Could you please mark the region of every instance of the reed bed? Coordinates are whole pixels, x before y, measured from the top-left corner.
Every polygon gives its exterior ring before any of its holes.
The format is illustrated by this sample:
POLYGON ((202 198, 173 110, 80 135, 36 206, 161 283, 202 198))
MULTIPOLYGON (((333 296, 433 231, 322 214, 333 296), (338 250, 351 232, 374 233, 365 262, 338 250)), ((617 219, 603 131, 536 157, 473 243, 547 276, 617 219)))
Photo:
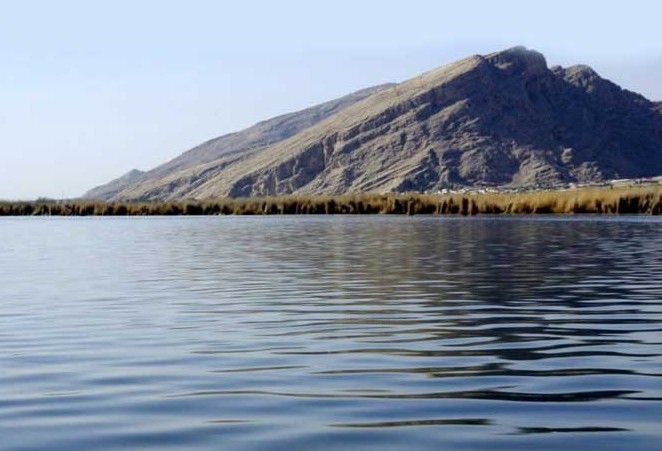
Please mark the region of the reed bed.
POLYGON ((519 193, 390 194, 374 194, 368 193, 331 196, 313 196, 293 195, 273 197, 229 198, 156 202, 102 202, 83 200, 43 200, 20 202, 0 202, 0 216, 130 216, 171 215, 282 215, 305 214, 396 214, 413 215, 426 214, 449 215, 504 214, 639 214, 658 215, 662 213, 662 186, 647 187, 611 188, 585 188, 570 190, 546 191, 535 191, 519 193))

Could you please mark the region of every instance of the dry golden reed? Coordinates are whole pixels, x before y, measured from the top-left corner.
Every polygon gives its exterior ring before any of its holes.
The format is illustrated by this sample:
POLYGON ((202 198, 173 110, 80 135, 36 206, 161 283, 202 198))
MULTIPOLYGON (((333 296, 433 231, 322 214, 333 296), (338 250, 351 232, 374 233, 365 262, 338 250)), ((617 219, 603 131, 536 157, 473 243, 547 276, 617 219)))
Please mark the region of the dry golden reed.
POLYGON ((312 196, 294 195, 271 197, 227 198, 157 202, 103 202, 83 200, 58 201, 52 200, 41 200, 26 202, 0 202, 0 216, 134 216, 157 215, 281 215, 304 214, 401 214, 412 215, 427 214, 450 215, 503 214, 641 214, 658 215, 662 213, 662 186, 644 187, 614 188, 583 188, 571 190, 537 191, 518 193, 394 194, 374 194, 368 193, 331 196, 312 196))

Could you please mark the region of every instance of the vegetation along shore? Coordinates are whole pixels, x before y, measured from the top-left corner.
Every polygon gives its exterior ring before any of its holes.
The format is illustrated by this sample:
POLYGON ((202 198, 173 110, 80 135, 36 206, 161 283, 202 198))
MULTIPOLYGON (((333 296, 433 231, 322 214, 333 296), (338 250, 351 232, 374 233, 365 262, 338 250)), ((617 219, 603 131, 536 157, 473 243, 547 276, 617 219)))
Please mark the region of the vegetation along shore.
POLYGON ((611 188, 582 188, 567 190, 512 193, 500 192, 492 193, 406 194, 349 194, 333 196, 313 196, 295 195, 272 197, 227 198, 154 202, 100 202, 89 200, 68 200, 6 201, 0 202, 0 216, 130 216, 153 215, 281 215, 304 214, 401 214, 410 215, 427 214, 450 215, 503 214, 639 214, 658 215, 662 213, 662 187, 658 186, 611 188))

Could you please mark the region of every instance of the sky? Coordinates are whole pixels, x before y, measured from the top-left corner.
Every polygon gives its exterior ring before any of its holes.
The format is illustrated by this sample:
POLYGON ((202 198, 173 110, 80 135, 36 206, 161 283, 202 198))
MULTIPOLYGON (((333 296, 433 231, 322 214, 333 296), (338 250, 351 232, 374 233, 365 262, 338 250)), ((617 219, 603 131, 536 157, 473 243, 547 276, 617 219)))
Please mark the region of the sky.
POLYGON ((149 169, 210 138, 251 126, 255 122, 341 96, 361 88, 385 82, 397 82, 472 54, 484 54, 521 44, 544 53, 549 65, 587 64, 612 81, 654 100, 662 100, 662 1, 471 1, 451 2, 427 0, 241 1, 98 0, 18 1, 0 0, 0 199, 70 198, 134 169, 149 169))

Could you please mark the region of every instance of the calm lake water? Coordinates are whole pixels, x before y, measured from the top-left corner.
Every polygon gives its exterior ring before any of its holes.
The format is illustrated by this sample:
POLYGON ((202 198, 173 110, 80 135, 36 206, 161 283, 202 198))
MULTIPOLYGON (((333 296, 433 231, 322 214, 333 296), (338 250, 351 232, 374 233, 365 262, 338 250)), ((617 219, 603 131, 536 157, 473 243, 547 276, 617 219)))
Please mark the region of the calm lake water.
POLYGON ((21 218, 0 220, 0 448, 4 450, 214 449, 247 450, 451 449, 456 450, 659 450, 662 446, 662 224, 661 218, 570 217, 534 218, 342 217, 21 218))

